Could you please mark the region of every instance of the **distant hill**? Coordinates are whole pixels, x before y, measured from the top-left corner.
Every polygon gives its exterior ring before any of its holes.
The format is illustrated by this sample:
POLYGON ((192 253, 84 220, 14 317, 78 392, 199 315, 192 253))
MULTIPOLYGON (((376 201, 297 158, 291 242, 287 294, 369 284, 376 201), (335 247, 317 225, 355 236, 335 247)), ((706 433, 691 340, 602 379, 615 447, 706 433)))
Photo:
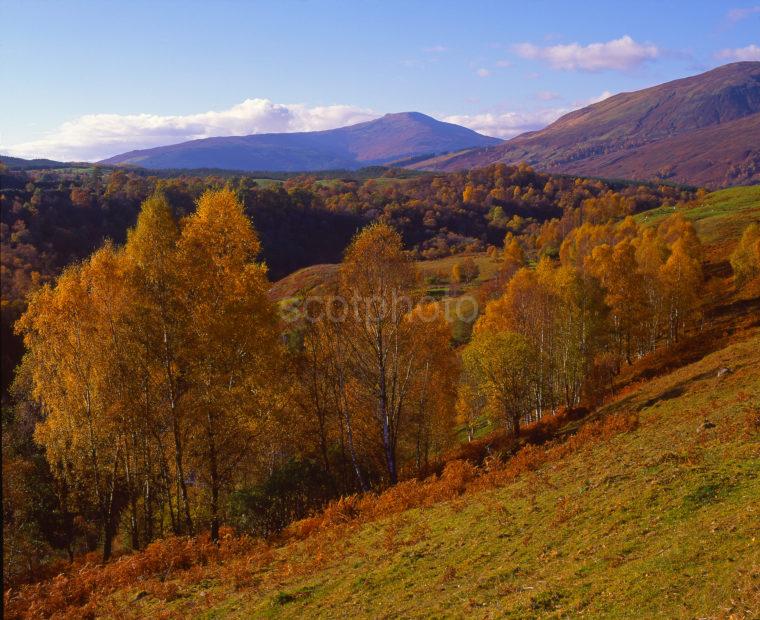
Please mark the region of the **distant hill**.
POLYGON ((740 62, 722 66, 702 74, 630 93, 622 93, 568 114, 542 130, 524 134, 498 145, 416 162, 410 168, 451 171, 479 167, 498 162, 511 163, 526 161, 542 171, 604 177, 649 180, 659 179, 713 187, 760 182, 760 62, 740 62))
POLYGON ((245 170, 298 171, 337 169, 352 169, 410 159, 427 154, 437 154, 469 148, 495 145, 502 142, 498 139, 484 136, 464 127, 439 121, 418 112, 388 114, 375 120, 336 129, 312 132, 257 134, 244 136, 207 138, 178 144, 128 152, 103 160, 102 164, 126 164, 156 169, 171 168, 215 168, 245 170))
MULTIPOLYGON (((28 169, 60 168, 70 166, 73 164, 47 159, 26 159, 4 155, 0 155, 0 163, 4 164, 9 169, 19 170, 28 169)), ((81 164, 89 166, 90 164, 81 164)))

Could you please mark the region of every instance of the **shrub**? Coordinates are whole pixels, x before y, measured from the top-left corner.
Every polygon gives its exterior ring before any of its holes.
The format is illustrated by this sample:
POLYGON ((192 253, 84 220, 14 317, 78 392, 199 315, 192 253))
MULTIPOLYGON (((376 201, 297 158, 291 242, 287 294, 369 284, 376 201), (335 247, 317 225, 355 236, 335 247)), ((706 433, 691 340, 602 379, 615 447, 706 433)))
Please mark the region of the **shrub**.
POLYGON ((289 524, 324 506, 335 494, 334 486, 331 479, 320 465, 310 460, 293 460, 287 462, 275 469, 261 485, 238 490, 230 496, 230 519, 237 529, 250 535, 266 537, 279 532, 289 524))

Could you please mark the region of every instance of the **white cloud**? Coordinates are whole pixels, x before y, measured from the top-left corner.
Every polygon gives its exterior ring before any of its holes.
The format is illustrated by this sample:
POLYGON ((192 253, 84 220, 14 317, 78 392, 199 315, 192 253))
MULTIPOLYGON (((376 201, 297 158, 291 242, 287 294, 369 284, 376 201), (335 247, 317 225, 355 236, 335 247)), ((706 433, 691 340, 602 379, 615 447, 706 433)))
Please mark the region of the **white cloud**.
POLYGON ((514 112, 484 113, 469 115, 453 115, 445 117, 442 120, 467 127, 485 135, 502 138, 510 138, 527 131, 540 129, 571 110, 567 109, 553 108, 555 109, 542 109, 525 112, 514 112))
POLYGON ((724 49, 716 53, 716 57, 719 59, 731 62, 732 61, 760 61, 760 46, 753 44, 747 46, 742 48, 724 49))
POLYGON ((727 14, 728 21, 732 23, 736 23, 748 18, 755 14, 760 14, 760 4, 752 7, 731 9, 727 14))
POLYGON ((97 160, 130 150, 159 146, 208 137, 278 132, 315 131, 348 125, 376 118, 380 115, 370 110, 347 105, 339 105, 308 107, 302 104, 278 104, 266 99, 248 99, 225 110, 186 115, 166 116, 150 114, 121 115, 117 114, 89 114, 66 122, 44 137, 24 143, 0 147, 3 153, 24 157, 47 157, 64 160, 97 160))
POLYGON ((591 98, 585 101, 580 103, 579 105, 584 106, 589 105, 600 102, 605 100, 613 95, 613 93, 605 89, 599 96, 591 98))
POLYGON ((488 69, 484 68, 480 68, 476 70, 476 75, 479 77, 484 78, 490 76, 490 72, 488 69))
MULTIPOLYGON (((455 115, 445 116, 442 120, 467 127, 485 135, 508 139, 525 132, 541 129, 569 112, 605 100, 613 95, 610 91, 606 90, 598 96, 583 100, 575 101, 565 107, 541 108, 524 111, 488 112, 469 115, 455 115)), ((547 95, 554 95, 554 93, 543 93, 547 95)))
POLYGON ((424 52, 433 54, 437 54, 446 52, 449 49, 445 46, 441 45, 435 45, 429 47, 423 48, 424 52))
POLYGON ((624 71, 631 70, 648 61, 656 59, 661 53, 658 47, 652 44, 642 44, 635 42, 630 36, 626 35, 621 38, 602 43, 594 43, 584 46, 577 43, 540 47, 530 43, 522 43, 514 46, 515 52, 523 58, 546 61, 555 69, 572 71, 573 70, 598 71, 611 69, 624 71))
POLYGON ((512 66, 514 64, 509 60, 503 59, 501 60, 497 60, 495 63, 496 66, 502 68, 507 68, 512 66))

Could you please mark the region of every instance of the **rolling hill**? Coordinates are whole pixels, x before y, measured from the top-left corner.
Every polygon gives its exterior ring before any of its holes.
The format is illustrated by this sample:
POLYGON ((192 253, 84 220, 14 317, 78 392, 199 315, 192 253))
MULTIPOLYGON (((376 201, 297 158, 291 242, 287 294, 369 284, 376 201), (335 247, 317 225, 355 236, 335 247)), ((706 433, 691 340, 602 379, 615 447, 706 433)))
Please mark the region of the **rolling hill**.
POLYGON ((760 62, 739 62, 722 66, 702 74, 629 93, 622 93, 565 115, 544 129, 520 135, 504 143, 416 162, 409 167, 447 171, 474 168, 498 162, 511 163, 526 161, 542 171, 590 176, 647 180, 659 179, 712 187, 760 182, 760 62))
POLYGON ((99 162, 105 164, 126 164, 156 169, 171 168, 216 168, 240 170, 299 171, 338 169, 354 169, 371 165, 384 164, 430 154, 436 154, 498 144, 501 140, 481 135, 469 129, 454 124, 442 122, 417 112, 388 114, 375 120, 330 130, 310 132, 258 134, 243 136, 208 138, 121 154, 99 162))
POLYGON ((47 159, 26 159, 4 155, 0 155, 0 163, 10 169, 18 170, 35 169, 60 168, 68 166, 86 166, 91 164, 73 162, 68 163, 47 159))

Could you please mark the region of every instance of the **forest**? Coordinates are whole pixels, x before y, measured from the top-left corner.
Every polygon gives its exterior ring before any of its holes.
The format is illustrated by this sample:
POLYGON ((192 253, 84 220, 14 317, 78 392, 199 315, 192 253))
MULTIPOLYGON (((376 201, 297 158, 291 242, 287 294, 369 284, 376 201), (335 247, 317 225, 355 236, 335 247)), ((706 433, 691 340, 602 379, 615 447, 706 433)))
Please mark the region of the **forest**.
MULTIPOLYGON (((3 292, 3 493, 4 579, 8 587, 57 571, 58 563, 97 552, 102 561, 170 536, 207 533, 215 544, 224 525, 251 536, 270 537, 341 496, 373 492, 441 473, 445 455, 471 440, 484 419, 502 434, 505 454, 513 453, 526 425, 590 409, 610 395, 616 375, 642 357, 673 347, 701 326, 701 297, 706 289, 702 243, 684 213, 704 200, 705 192, 666 186, 621 184, 540 174, 525 166, 495 166, 470 172, 358 181, 297 177, 269 187, 246 177, 157 179, 130 172, 4 172, 2 196, 3 292), (455 339, 441 300, 430 298, 419 268, 423 259, 481 251, 498 261, 498 278, 474 293, 479 313, 466 340, 455 339), (318 296, 300 298, 298 313, 285 317, 269 295, 270 281, 306 264, 340 260, 337 280, 318 296), (651 227, 631 215, 660 206, 673 213, 651 227)), ((731 259, 739 286, 760 274, 760 232, 750 225, 731 259)))
POLYGON ((108 239, 119 245, 125 241, 128 228, 134 226, 142 201, 157 191, 165 195, 177 219, 192 213, 195 202, 206 189, 232 188, 256 228, 270 279, 274 281, 299 268, 312 264, 338 262, 355 232, 372 221, 384 221, 401 233, 405 246, 417 259, 432 258, 500 246, 507 231, 535 236, 542 233, 541 247, 547 252, 557 252, 559 238, 585 210, 587 220, 604 218, 603 210, 634 212, 690 200, 694 192, 674 187, 605 182, 536 173, 527 166, 511 167, 499 165, 466 173, 409 175, 394 169, 366 169, 338 179, 334 174, 282 176, 274 181, 243 176, 148 176, 144 171, 101 168, 2 170, 0 241, 2 245, 2 383, 4 395, 23 348, 11 327, 23 310, 27 293, 38 285, 50 282, 68 264, 86 257, 108 239), (541 231, 540 224, 560 216, 564 219, 552 223, 551 230, 541 231))

